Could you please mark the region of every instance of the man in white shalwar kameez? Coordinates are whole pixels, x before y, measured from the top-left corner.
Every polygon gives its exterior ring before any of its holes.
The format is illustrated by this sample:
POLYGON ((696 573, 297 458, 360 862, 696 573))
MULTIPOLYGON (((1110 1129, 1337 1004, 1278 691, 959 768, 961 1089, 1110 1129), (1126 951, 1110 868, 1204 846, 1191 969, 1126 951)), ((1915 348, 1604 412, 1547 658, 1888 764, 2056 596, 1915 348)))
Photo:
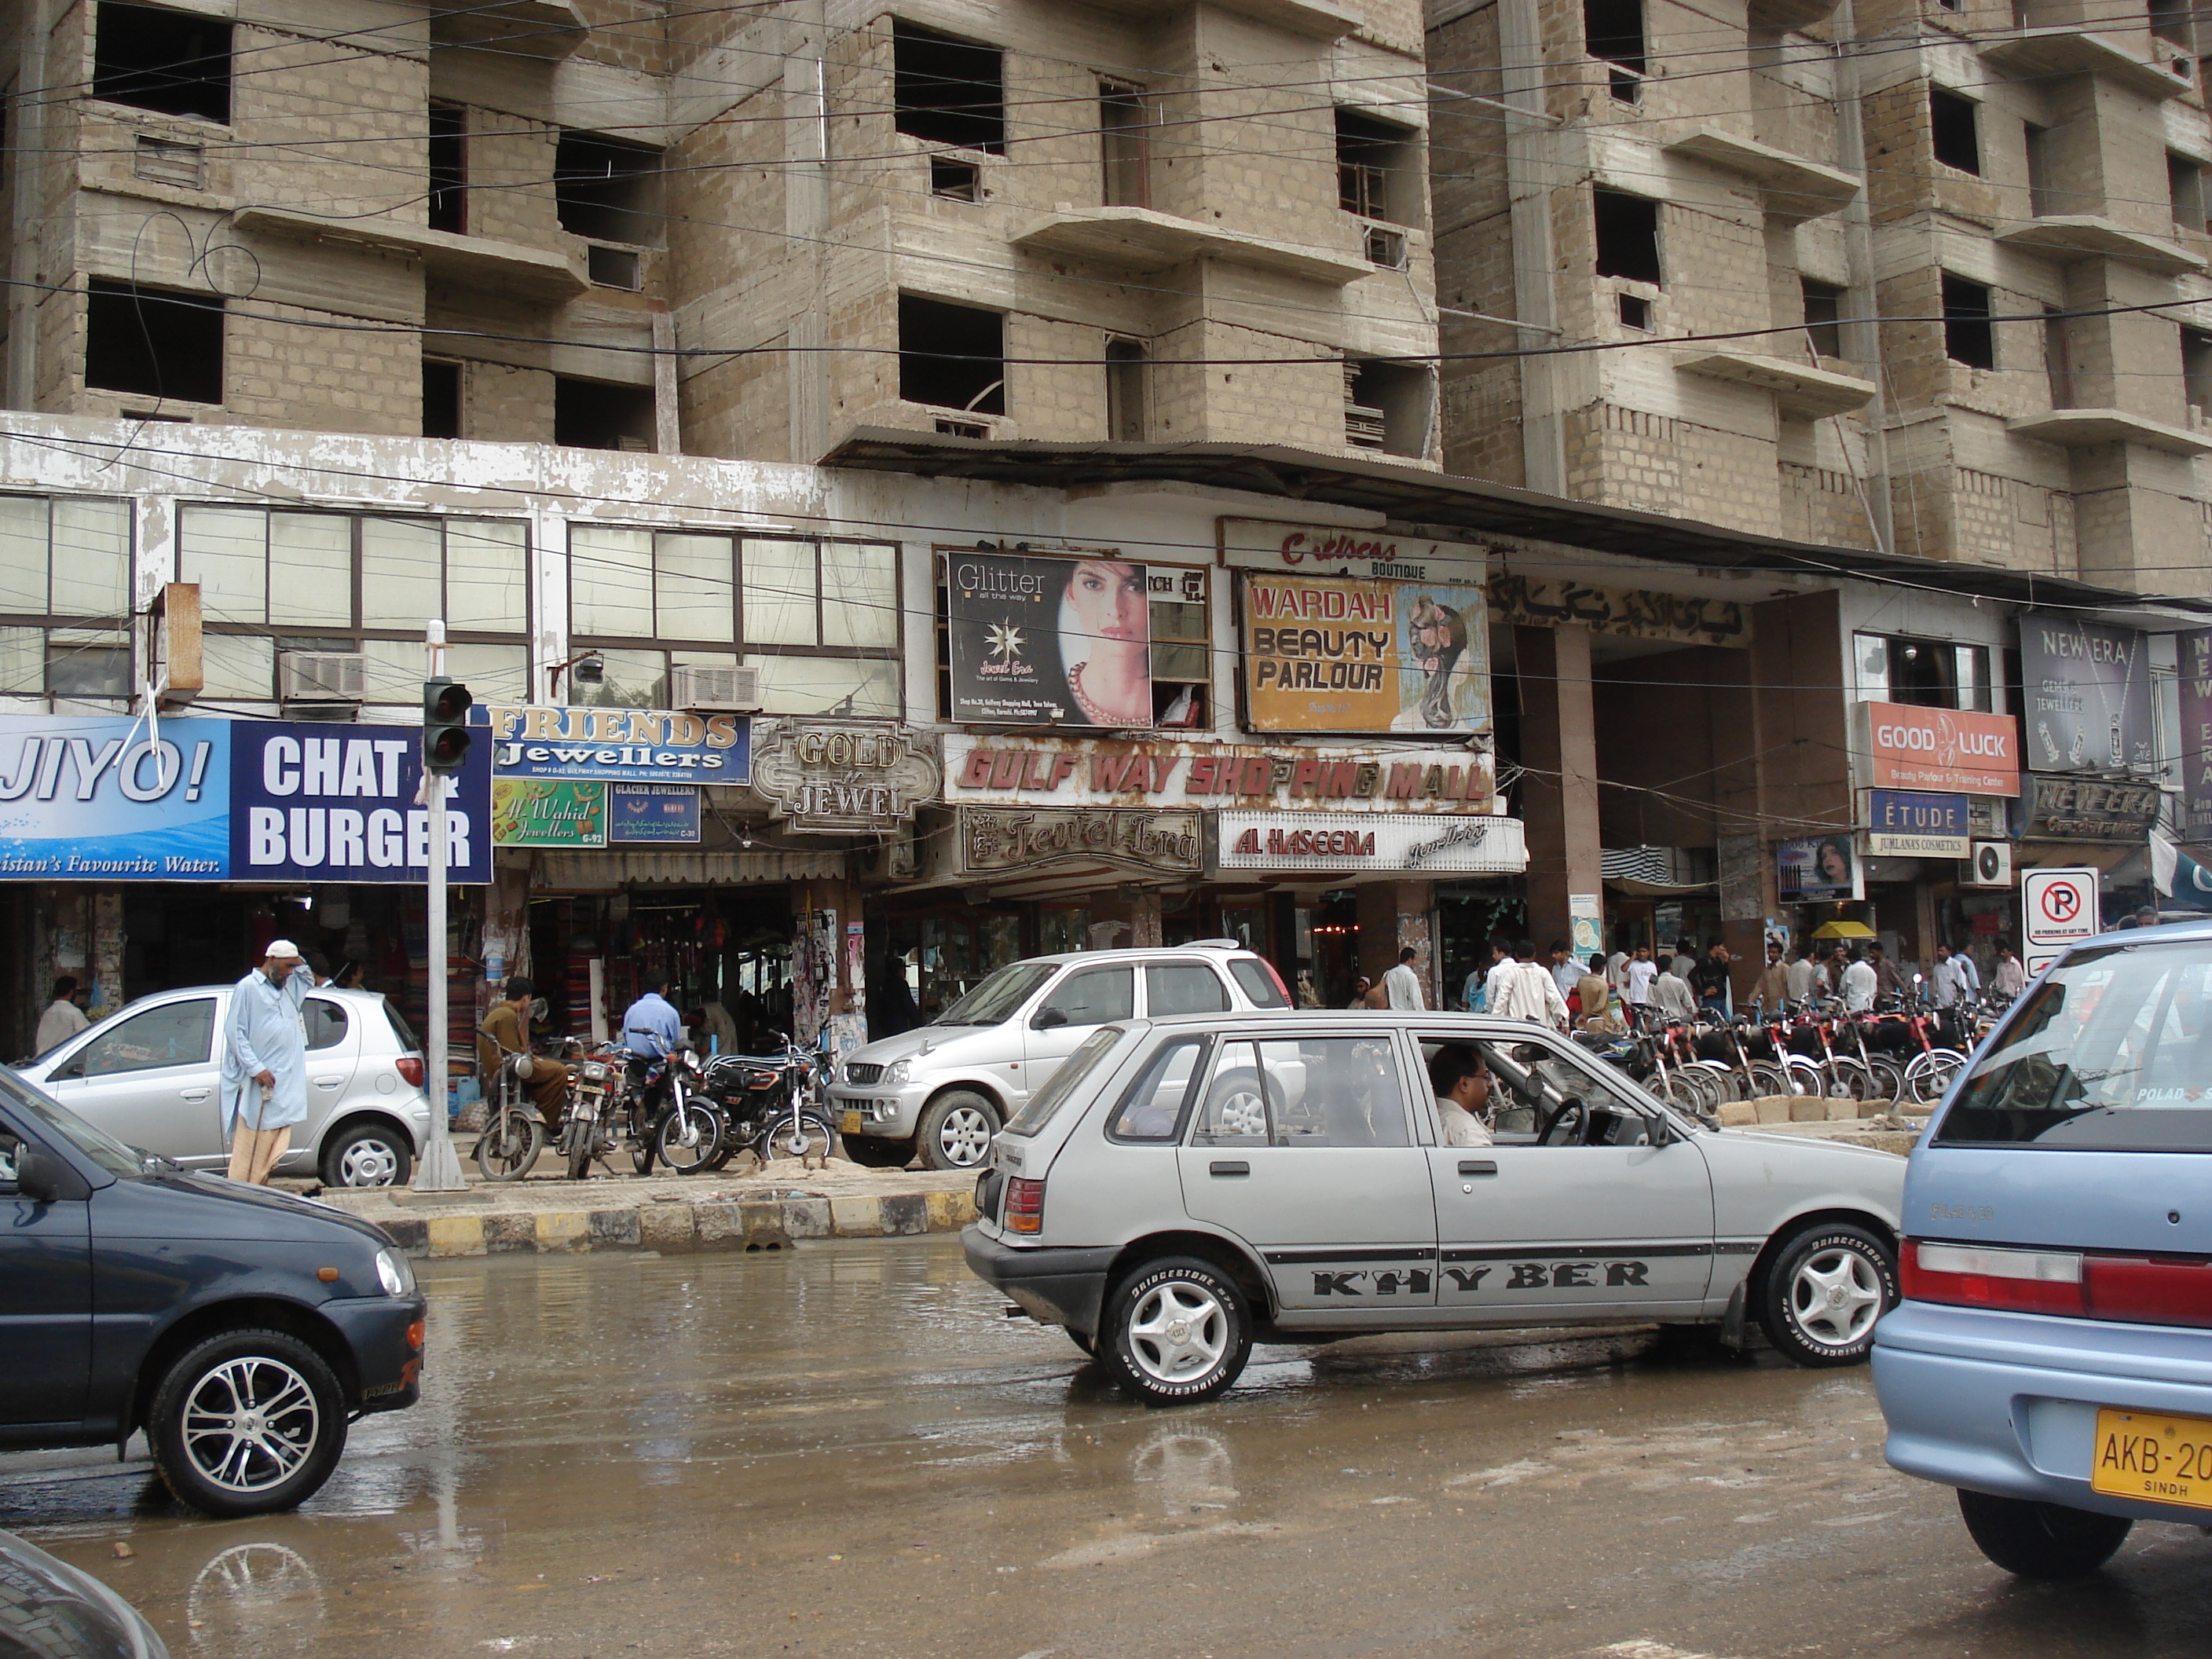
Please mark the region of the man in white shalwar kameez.
POLYGON ((316 981, 293 941, 280 939, 270 942, 264 963, 236 983, 224 1028, 221 1079, 225 1121, 232 1133, 229 1179, 264 1185, 277 1161, 289 1147, 293 1126, 307 1116, 306 1040, 302 1011, 306 994, 316 981))

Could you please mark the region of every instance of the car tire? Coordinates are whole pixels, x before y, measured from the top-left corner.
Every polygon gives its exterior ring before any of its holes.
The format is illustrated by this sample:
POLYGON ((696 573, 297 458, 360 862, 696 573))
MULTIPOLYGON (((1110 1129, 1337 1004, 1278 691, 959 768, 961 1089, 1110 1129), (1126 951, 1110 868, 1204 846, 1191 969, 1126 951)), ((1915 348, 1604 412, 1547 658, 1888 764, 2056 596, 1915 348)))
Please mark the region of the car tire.
POLYGON ((1825 1224, 1807 1227, 1782 1243, 1768 1268, 1759 1301, 1759 1322, 1773 1346, 1797 1364, 1813 1369, 1861 1364, 1870 1352, 1875 1322, 1899 1300, 1896 1269, 1891 1249, 1872 1232, 1850 1224, 1825 1224))
POLYGON ((1169 1257, 1149 1261, 1121 1283, 1109 1299, 1103 1328, 1096 1338, 1096 1352, 1123 1390, 1148 1406, 1193 1403, 1212 1398, 1231 1387, 1248 1362, 1252 1340, 1252 1323, 1244 1297, 1228 1275, 1214 1265, 1194 1258, 1169 1257))
POLYGON ((915 1138, 926 1168, 933 1170, 969 1170, 981 1168, 988 1157, 991 1140, 1002 1125, 997 1108, 988 1097, 972 1091, 955 1090, 939 1097, 924 1110, 915 1138))
POLYGON ((292 1509, 319 1490, 335 1468, 347 1440, 348 1414, 342 1390, 329 1366, 310 1346, 289 1334, 267 1329, 238 1329, 206 1338, 172 1364, 155 1391, 146 1428, 158 1468, 171 1493, 187 1506, 217 1519, 253 1516, 292 1509))
POLYGON ((2076 1580, 2098 1571, 2130 1534, 2133 1521, 2041 1502, 1995 1496, 1962 1489, 1956 1493, 1964 1522, 1978 1547, 1994 1565, 2021 1577, 2046 1581, 2076 1580))
POLYGON ((327 1142, 319 1164, 324 1186, 342 1190, 404 1186, 411 1172, 413 1152, 406 1135, 392 1125, 363 1121, 349 1127, 327 1142))
POLYGON ((897 1139, 848 1134, 841 1137, 842 1147, 848 1160, 866 1169, 903 1170, 912 1162, 915 1155, 915 1143, 910 1139, 897 1139))

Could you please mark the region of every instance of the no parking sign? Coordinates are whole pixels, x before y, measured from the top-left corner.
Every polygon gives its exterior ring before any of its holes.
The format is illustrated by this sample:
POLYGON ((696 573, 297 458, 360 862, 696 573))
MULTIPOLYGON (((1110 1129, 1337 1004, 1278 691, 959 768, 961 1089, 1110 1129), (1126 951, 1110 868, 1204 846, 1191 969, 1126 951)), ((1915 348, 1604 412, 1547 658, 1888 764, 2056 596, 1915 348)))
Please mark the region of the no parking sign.
POLYGON ((2032 976, 2051 963, 2064 950, 2099 933, 2099 872, 2087 867, 2037 867, 2021 872, 2021 898, 2025 937, 2024 967, 2032 976))

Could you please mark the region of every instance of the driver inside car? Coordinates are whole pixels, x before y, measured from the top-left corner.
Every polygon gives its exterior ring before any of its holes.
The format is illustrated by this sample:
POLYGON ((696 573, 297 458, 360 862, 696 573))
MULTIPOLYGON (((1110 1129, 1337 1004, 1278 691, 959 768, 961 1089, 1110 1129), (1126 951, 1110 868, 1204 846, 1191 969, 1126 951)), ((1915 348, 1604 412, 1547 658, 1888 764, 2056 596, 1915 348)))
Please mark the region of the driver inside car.
POLYGON ((1446 1043, 1433 1054, 1429 1067, 1438 1118, 1441 1146, 1450 1147, 1479 1147, 1492 1145, 1492 1137, 1483 1119, 1489 1108, 1492 1080, 1481 1055, 1471 1045, 1446 1043))

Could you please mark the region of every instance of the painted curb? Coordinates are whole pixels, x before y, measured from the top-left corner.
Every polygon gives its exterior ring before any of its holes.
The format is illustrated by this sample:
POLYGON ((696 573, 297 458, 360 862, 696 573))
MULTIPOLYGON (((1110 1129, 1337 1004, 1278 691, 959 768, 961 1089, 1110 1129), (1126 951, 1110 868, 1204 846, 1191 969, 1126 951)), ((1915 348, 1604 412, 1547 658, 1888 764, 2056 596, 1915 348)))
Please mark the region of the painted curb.
POLYGON ((634 1207, 400 1217, 377 1222, 409 1257, 438 1259, 513 1254, 568 1254, 647 1249, 667 1255, 732 1250, 781 1249, 801 1239, 901 1237, 959 1231, 975 1218, 972 1194, 955 1191, 738 1202, 657 1203, 634 1207))

